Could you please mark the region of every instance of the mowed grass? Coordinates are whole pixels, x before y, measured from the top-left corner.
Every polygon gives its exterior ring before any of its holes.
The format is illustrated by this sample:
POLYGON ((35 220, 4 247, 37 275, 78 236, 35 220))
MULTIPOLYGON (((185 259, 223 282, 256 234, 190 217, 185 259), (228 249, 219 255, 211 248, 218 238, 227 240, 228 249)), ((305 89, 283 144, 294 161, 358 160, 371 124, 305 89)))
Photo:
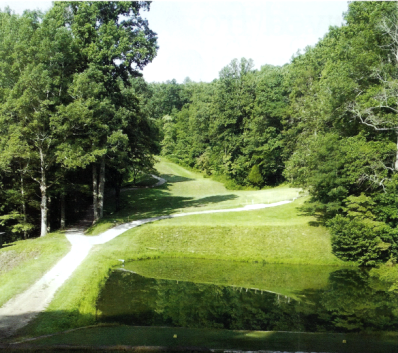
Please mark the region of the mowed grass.
MULTIPOLYGON (((304 203, 304 197, 289 204, 260 210, 196 215, 192 215, 159 221, 129 230, 106 244, 94 247, 87 258, 58 292, 46 311, 24 330, 24 334, 29 336, 60 331, 72 328, 95 324, 96 320, 96 300, 111 270, 120 264, 119 259, 132 260, 155 258, 191 258, 273 263, 346 266, 348 265, 331 254, 330 235, 325 227, 315 227, 308 225, 314 218, 301 216, 296 208, 304 203)), ((119 213, 108 217, 109 223, 117 222, 201 209, 226 208, 234 208, 244 206, 246 201, 255 198, 254 203, 264 203, 285 200, 297 195, 298 190, 285 187, 256 191, 228 191, 221 184, 205 178, 174 164, 163 160, 156 166, 163 177, 168 178, 169 182, 158 189, 133 190, 125 194, 126 208, 119 213), (218 194, 211 196, 213 192, 218 194)), ((107 223, 103 222, 93 228, 91 232, 106 228, 107 223)))
POLYGON ((16 295, 29 287, 47 271, 64 255, 70 250, 70 244, 62 233, 51 233, 44 237, 19 241, 7 245, 0 249, 0 306, 16 295))
POLYGON ((297 200, 296 202, 271 208, 253 211, 234 212, 187 216, 165 220, 127 231, 126 233, 131 235, 131 239, 144 250, 153 250, 162 255, 180 257, 187 256, 201 258, 248 261, 263 261, 267 263, 307 264, 322 265, 343 265, 342 261, 336 258, 331 252, 330 234, 326 228, 309 226, 310 217, 298 217, 296 207, 302 204, 303 200, 297 200))
POLYGON ((300 189, 283 186, 271 189, 251 191, 235 191, 227 190, 222 183, 204 177, 200 174, 188 170, 164 159, 159 159, 155 166, 159 175, 168 182, 158 188, 132 190, 126 191, 121 194, 123 209, 115 214, 113 198, 108 198, 105 217, 87 231, 86 235, 97 235, 115 225, 135 220, 163 215, 210 210, 237 208, 253 204, 264 204, 293 199, 299 196, 300 189))

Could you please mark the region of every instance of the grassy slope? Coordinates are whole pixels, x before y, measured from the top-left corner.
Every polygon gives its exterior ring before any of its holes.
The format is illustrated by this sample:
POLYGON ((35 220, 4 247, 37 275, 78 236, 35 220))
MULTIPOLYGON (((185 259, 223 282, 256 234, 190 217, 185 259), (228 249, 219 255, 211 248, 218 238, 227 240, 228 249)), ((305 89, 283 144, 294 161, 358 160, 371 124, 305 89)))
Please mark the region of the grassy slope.
POLYGON ((62 256, 68 252, 70 248, 70 244, 63 234, 59 233, 49 233, 46 237, 26 240, 22 241, 18 241, 0 249, 0 306, 2 305, 15 295, 21 292, 30 286, 58 261, 62 256))
POLYGON ((253 191, 235 191, 227 190, 223 184, 204 177, 200 174, 189 171, 182 167, 163 159, 155 165, 160 176, 167 180, 167 183, 160 187, 152 189, 142 189, 123 192, 122 197, 123 210, 115 214, 111 211, 114 210, 113 199, 109 199, 107 203, 106 216, 86 233, 90 235, 99 234, 116 224, 124 223, 133 220, 171 214, 207 210, 235 208, 251 204, 270 203, 296 198, 300 189, 286 187, 280 187, 272 189, 253 191))
MULTIPOLYGON (((293 203, 272 208, 253 211, 189 216, 161 221, 130 230, 104 245, 95 247, 88 257, 59 291, 45 313, 40 314, 38 319, 27 328, 26 332, 35 334, 60 331, 69 328, 94 324, 96 312, 95 305, 98 294, 106 279, 111 267, 119 265, 118 259, 138 259, 164 257, 185 257, 238 260, 243 261, 253 260, 270 262, 300 264, 346 265, 331 254, 330 237, 326 229, 322 227, 312 227, 307 224, 312 218, 299 216, 296 207, 302 203, 302 198, 293 203)), ((164 214, 169 214, 189 210, 240 207, 250 200, 257 204, 285 200, 297 195, 298 190, 285 187, 259 191, 228 191, 219 183, 202 177, 174 164, 163 161, 157 165, 160 174, 170 182, 158 189, 135 190, 125 193, 126 208, 92 230, 93 233, 106 226, 108 222, 138 219, 164 214)))

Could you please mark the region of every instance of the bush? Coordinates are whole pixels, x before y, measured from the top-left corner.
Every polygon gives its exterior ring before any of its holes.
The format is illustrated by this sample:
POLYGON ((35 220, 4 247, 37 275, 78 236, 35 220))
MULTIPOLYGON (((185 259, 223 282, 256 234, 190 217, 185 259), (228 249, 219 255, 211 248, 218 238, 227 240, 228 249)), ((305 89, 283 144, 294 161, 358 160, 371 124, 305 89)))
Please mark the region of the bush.
POLYGON ((398 230, 390 227, 387 224, 367 219, 350 218, 338 215, 329 222, 332 235, 332 252, 339 258, 346 261, 354 261, 363 266, 375 266, 376 264, 383 263, 392 257, 397 258, 398 253, 397 248, 398 230))
POLYGON ((395 259, 391 259, 386 263, 382 265, 377 268, 373 268, 370 272, 370 275, 377 278, 382 281, 388 284, 389 286, 389 291, 392 291, 398 293, 398 266, 395 259))
POLYGON ((250 183, 256 186, 260 187, 264 182, 263 178, 260 172, 259 167, 258 165, 254 165, 251 170, 247 178, 250 183))

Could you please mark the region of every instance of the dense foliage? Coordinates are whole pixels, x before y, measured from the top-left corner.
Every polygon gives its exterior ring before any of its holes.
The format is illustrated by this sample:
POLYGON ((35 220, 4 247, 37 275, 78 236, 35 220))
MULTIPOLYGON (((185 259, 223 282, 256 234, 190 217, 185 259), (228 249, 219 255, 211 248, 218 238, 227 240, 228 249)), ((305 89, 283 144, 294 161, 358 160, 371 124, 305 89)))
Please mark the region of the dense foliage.
POLYGON ((195 83, 187 79, 180 85, 174 81, 147 85, 146 97, 150 114, 156 119, 161 130, 161 146, 163 155, 176 162, 200 170, 209 175, 221 175, 239 185, 254 187, 276 185, 284 181, 309 189, 310 199, 303 211, 316 216, 319 222, 330 227, 334 254, 343 259, 356 261, 362 265, 374 265, 398 257, 398 177, 398 8, 396 2, 350 2, 348 12, 344 14, 345 24, 340 27, 331 27, 326 35, 315 46, 307 48, 282 67, 264 66, 259 70, 254 70, 252 60, 234 60, 220 71, 219 78, 210 83, 195 83))
POLYGON ((235 59, 220 71, 219 78, 209 83, 195 83, 188 78, 180 85, 174 80, 163 83, 146 83, 139 71, 155 57, 157 49, 156 36, 139 13, 149 9, 149 2, 58 2, 45 14, 27 11, 21 17, 7 10, 0 13, 0 199, 0 224, 7 233, 27 237, 40 231, 44 236, 50 226, 65 226, 65 219, 79 216, 67 210, 84 211, 92 202, 95 220, 102 217, 104 206, 105 178, 114 189, 117 199, 125 175, 152 167, 152 153, 160 153, 174 161, 228 181, 226 186, 261 188, 285 182, 308 189, 311 199, 301 211, 316 216, 318 224, 326 225, 331 229, 333 253, 340 258, 371 267, 382 262, 396 263, 398 251, 398 8, 396 2, 350 2, 342 27, 332 27, 318 43, 293 57, 290 63, 280 67, 266 65, 255 71, 252 60, 235 59))
POLYGON ((140 11, 149 9, 149 2, 58 2, 45 15, 35 11, 25 11, 22 16, 13 14, 9 8, 0 13, 0 131, 0 221, 9 239, 22 234, 26 237, 36 233, 40 224, 40 235, 45 235, 50 227, 65 227, 65 217, 69 216, 69 220, 78 215, 66 209, 85 210, 90 203, 88 195, 92 193, 94 208, 94 221, 103 215, 105 178, 109 178, 116 189, 120 189, 121 182, 130 168, 143 168, 151 166, 151 155, 156 147, 151 138, 155 127, 140 106, 139 100, 130 82, 140 75, 140 70, 153 59, 157 52, 156 34, 149 29, 147 21, 141 17, 140 11))

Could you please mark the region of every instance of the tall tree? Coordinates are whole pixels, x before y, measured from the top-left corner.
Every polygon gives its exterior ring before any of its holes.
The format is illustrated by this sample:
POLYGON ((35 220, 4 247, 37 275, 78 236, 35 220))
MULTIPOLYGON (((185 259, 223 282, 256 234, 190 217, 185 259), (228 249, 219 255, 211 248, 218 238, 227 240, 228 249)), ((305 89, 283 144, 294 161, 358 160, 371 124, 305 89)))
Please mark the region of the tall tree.
MULTIPOLYGON (((54 181, 49 180, 49 173, 56 163, 54 152, 60 137, 57 127, 52 124, 52 119, 56 113, 56 107, 67 100, 66 94, 67 88, 74 66, 74 50, 73 39, 70 32, 65 28, 59 28, 54 20, 46 18, 39 24, 37 13, 26 13, 22 18, 30 18, 32 25, 31 37, 17 44, 25 46, 12 65, 18 67, 19 75, 14 75, 15 79, 14 84, 8 89, 6 99, 2 106, 2 121, 7 137, 18 136, 21 146, 27 146, 30 172, 30 177, 38 183, 41 195, 41 236, 46 235, 48 226, 47 213, 47 191, 54 181)), ((27 22, 25 21, 21 31, 24 31, 27 22)), ((14 36, 13 32, 8 32, 8 36, 14 36)))
POLYGON ((149 29, 147 20, 141 17, 140 10, 149 10, 150 2, 69 2, 55 3, 54 8, 50 11, 50 15, 58 19, 66 28, 70 28, 79 46, 81 58, 81 65, 78 70, 80 74, 75 76, 75 80, 88 80, 95 75, 100 91, 93 90, 89 87, 84 98, 79 98, 79 104, 90 116, 90 110, 89 106, 94 100, 100 105, 106 104, 106 112, 102 109, 97 109, 93 112, 92 119, 97 127, 96 133, 92 135, 88 126, 82 121, 75 126, 76 130, 85 131, 87 139, 85 143, 91 145, 89 149, 80 151, 76 160, 80 160, 80 166, 85 166, 89 161, 92 165, 93 173, 93 188, 94 220, 102 217, 104 196, 105 178, 105 169, 109 149, 112 141, 118 137, 129 138, 123 131, 129 122, 120 113, 124 106, 123 87, 130 84, 129 77, 140 76, 140 70, 155 57, 157 49, 156 34, 149 29))

